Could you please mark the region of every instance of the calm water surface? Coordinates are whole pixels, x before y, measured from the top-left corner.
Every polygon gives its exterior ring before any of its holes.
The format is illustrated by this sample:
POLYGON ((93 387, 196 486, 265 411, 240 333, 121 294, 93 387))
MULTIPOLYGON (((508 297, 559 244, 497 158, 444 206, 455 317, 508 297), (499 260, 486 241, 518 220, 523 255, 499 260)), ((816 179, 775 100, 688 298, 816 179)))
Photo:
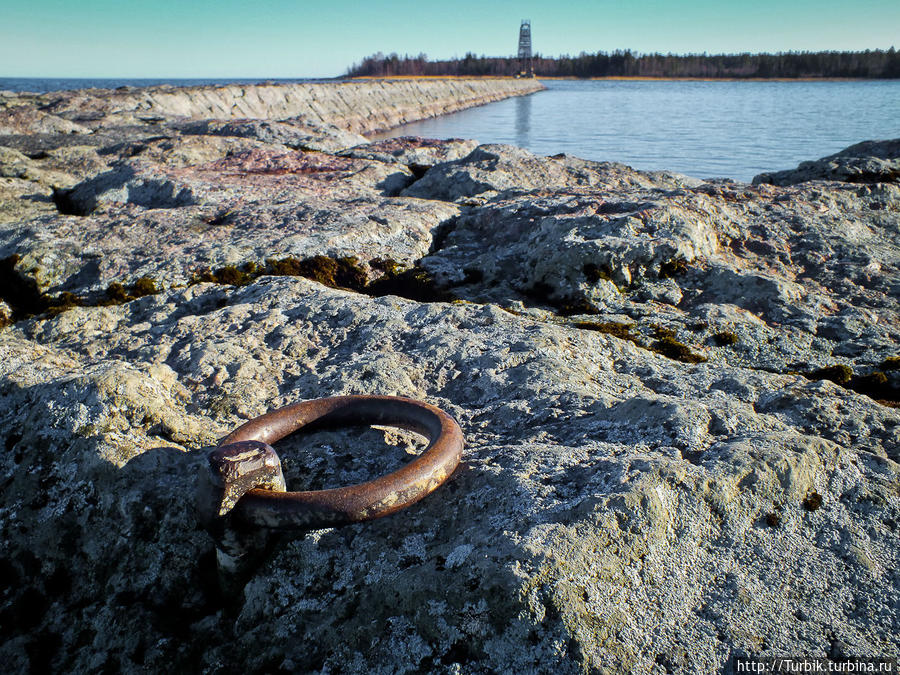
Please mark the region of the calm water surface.
POLYGON ((760 172, 793 168, 801 161, 823 157, 863 140, 900 138, 900 80, 881 81, 787 82, 596 81, 543 81, 549 90, 399 127, 377 138, 412 135, 436 138, 473 138, 483 143, 511 143, 543 155, 564 152, 588 159, 623 162, 641 170, 669 170, 703 178, 724 177, 747 181, 760 172))

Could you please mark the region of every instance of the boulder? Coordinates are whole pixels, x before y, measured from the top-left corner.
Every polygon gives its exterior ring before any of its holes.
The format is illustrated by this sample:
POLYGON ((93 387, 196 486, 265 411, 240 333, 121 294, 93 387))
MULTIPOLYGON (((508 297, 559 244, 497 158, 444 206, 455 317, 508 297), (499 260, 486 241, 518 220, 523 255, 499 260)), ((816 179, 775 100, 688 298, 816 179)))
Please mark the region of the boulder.
POLYGON ((866 141, 849 147, 835 154, 813 161, 802 162, 796 169, 759 174, 752 179, 754 184, 765 183, 784 186, 815 180, 822 180, 869 184, 880 183, 900 184, 900 139, 883 141, 866 141))
POLYGON ((388 163, 396 162, 409 166, 419 178, 430 168, 441 163, 458 160, 470 154, 478 146, 475 141, 463 139, 452 139, 440 140, 415 137, 395 137, 379 141, 375 141, 344 150, 338 154, 363 159, 370 159, 388 163))
POLYGON ((408 196, 451 201, 491 191, 516 190, 532 190, 599 186, 612 187, 663 187, 668 188, 700 182, 687 177, 661 172, 638 172, 620 164, 590 161, 566 155, 539 157, 523 149, 506 145, 481 145, 465 157, 455 161, 441 164, 430 170, 404 193, 408 196))

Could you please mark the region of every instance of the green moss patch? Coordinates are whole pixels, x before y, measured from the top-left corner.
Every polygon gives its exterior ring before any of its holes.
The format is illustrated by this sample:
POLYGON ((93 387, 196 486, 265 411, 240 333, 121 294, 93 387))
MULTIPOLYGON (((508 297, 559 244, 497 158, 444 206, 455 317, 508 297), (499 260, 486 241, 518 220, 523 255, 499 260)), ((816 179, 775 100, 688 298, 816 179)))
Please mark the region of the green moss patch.
POLYGON ((54 298, 50 298, 50 304, 45 311, 51 316, 55 316, 72 308, 82 306, 85 304, 82 298, 70 292, 64 292, 54 298))
POLYGON ((819 509, 823 503, 823 498, 818 492, 812 492, 802 502, 804 508, 809 512, 813 512, 819 509))
POLYGON ((686 345, 678 341, 673 337, 666 336, 657 340, 650 345, 649 349, 671 359, 687 363, 700 363, 708 361, 703 355, 696 354, 686 345))
POLYGON ((634 326, 633 324, 629 324, 617 322, 603 322, 583 321, 572 324, 577 328, 604 333, 622 339, 629 340, 633 342, 637 342, 637 337, 631 332, 634 326))
POLYGON ((455 296, 451 293, 440 288, 428 272, 418 266, 403 270, 391 272, 376 280, 363 289, 367 294, 377 297, 388 295, 396 295, 420 302, 445 302, 454 300, 455 296))
POLYGON ((367 280, 367 273, 355 257, 330 258, 326 256, 315 256, 310 258, 300 259, 292 257, 268 259, 264 265, 248 262, 241 266, 227 265, 211 270, 207 268, 198 270, 192 275, 191 284, 205 282, 236 286, 245 286, 260 276, 266 275, 281 276, 299 276, 313 280, 329 287, 359 290, 365 287, 367 280))
POLYGON ((403 272, 407 268, 391 258, 378 258, 370 260, 369 264, 372 268, 381 272, 386 275, 396 275, 403 272))
POLYGON ((343 257, 334 259, 323 256, 316 256, 299 262, 299 275, 316 281, 326 286, 356 290, 361 290, 367 286, 368 274, 355 257, 343 257))
POLYGON ((102 302, 101 304, 121 304, 131 300, 134 298, 129 295, 122 284, 118 282, 111 282, 106 290, 106 302, 102 302))
POLYGON ((160 290, 152 278, 145 276, 136 280, 127 288, 119 282, 114 282, 110 283, 106 290, 104 298, 95 304, 105 306, 122 304, 136 299, 140 297, 157 294, 160 290))
POLYGON ((293 257, 267 259, 264 265, 249 262, 240 267, 229 265, 212 270, 206 269, 197 270, 192 276, 191 283, 207 282, 239 286, 247 285, 260 276, 297 276, 307 278, 328 287, 346 289, 377 297, 388 295, 396 295, 421 302, 453 301, 455 297, 450 293, 440 288, 428 272, 417 266, 408 268, 390 259, 374 259, 368 264, 371 268, 382 272, 382 276, 370 283, 367 270, 357 258, 350 256, 335 258, 320 255, 302 259, 293 257))
POLYGON ((804 376, 812 380, 820 380, 827 379, 841 386, 871 398, 880 404, 890 407, 900 407, 900 390, 885 373, 879 370, 875 370, 865 374, 854 374, 851 368, 843 364, 838 364, 818 369, 804 376))
POLYGON ((809 375, 810 379, 815 380, 828 380, 842 386, 849 384, 853 374, 852 369, 848 366, 841 364, 818 368, 809 375))
POLYGON ((674 330, 658 325, 652 325, 652 336, 656 339, 648 346, 633 331, 636 325, 616 322, 581 321, 571 324, 577 328, 605 333, 623 339, 628 340, 640 347, 649 350, 676 361, 687 363, 702 363, 708 360, 703 355, 694 353, 688 346, 678 341, 674 330))
POLYGON ((258 276, 256 264, 248 263, 241 267, 230 265, 223 266, 215 270, 211 270, 204 268, 197 271, 192 275, 190 282, 191 285, 202 282, 216 283, 225 285, 242 286, 249 284, 258 276))
POLYGON ((563 316, 588 315, 595 315, 600 313, 599 310, 584 298, 576 298, 563 303, 559 307, 559 313, 563 316))
POLYGON ((16 254, 0 260, 0 298, 9 304, 13 311, 13 322, 34 316, 42 315, 55 316, 75 307, 88 306, 104 306, 120 304, 148 295, 156 294, 160 290, 153 279, 145 276, 134 281, 126 288, 121 282, 112 282, 102 297, 91 299, 69 292, 63 292, 55 296, 40 292, 35 280, 19 273, 15 268, 21 258, 16 254))
POLYGON ((149 295, 157 294, 159 291, 154 280, 150 277, 144 276, 132 283, 131 292, 134 297, 141 297, 149 295))
POLYGON ((659 340, 674 340, 676 336, 676 331, 672 329, 664 327, 654 324, 652 327, 652 333, 653 337, 659 340))

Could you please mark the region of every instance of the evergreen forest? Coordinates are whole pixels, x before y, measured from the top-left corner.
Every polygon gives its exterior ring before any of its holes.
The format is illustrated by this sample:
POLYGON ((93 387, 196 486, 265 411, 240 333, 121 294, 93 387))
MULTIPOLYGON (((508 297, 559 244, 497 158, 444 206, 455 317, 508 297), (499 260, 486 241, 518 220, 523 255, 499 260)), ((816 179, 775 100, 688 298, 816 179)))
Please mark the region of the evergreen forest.
MULTIPOLYGON (((866 79, 900 78, 900 53, 892 47, 887 50, 805 52, 718 54, 638 54, 626 49, 610 52, 582 53, 576 56, 545 57, 538 54, 532 58, 533 73, 538 77, 570 77, 581 78, 604 77, 695 78, 862 78, 866 79)), ((513 76, 523 71, 523 66, 516 57, 491 57, 469 53, 461 58, 430 61, 425 54, 398 56, 395 52, 386 56, 379 52, 352 66, 347 73, 347 77, 434 76, 513 76)))

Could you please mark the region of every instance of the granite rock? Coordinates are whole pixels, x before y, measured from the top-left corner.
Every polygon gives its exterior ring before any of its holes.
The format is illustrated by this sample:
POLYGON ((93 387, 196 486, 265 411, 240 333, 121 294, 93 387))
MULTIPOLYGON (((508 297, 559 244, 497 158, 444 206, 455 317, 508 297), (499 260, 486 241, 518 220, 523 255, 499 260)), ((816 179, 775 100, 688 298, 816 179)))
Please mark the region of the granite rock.
POLYGON ((16 98, 10 97, 14 103, 6 101, 0 101, 0 135, 37 134, 86 134, 91 131, 86 127, 58 116, 39 110, 30 105, 21 105, 16 98))
MULTIPOLYGON (((900 594, 900 315, 900 188, 894 184, 806 183, 785 187, 690 179, 564 156, 544 158, 507 146, 405 139, 321 151, 303 150, 305 122, 176 119, 173 115, 127 127, 103 126, 78 147, 53 134, 39 137, 40 152, 17 136, 0 145, 0 534, 6 546, 0 556, 0 659, 12 671, 695 673, 727 671, 734 655, 866 655, 898 658, 900 594), (354 393, 412 396, 438 405, 459 420, 466 438, 464 461, 449 483, 392 518, 285 538, 273 547, 243 589, 224 596, 216 583, 212 542, 194 517, 194 490, 207 452, 227 431, 268 410, 303 399, 354 393), (391 294, 335 288, 298 276, 251 275, 239 285, 190 281, 196 268, 259 262, 278 256, 353 256, 373 284, 417 262, 413 277, 431 296, 396 283, 391 294), (154 281, 146 296, 109 302, 104 293, 113 281, 128 287, 144 276, 154 281)), ((423 439, 401 429, 320 430, 278 443, 289 490, 321 489, 358 482, 395 470, 423 448, 423 439)), ((63 96, 53 110, 87 118, 97 94, 63 96)), ((163 93, 126 91, 118 98, 172 103, 163 93)), ((129 116, 107 102, 103 119, 129 116)), ((187 99, 215 102, 203 89, 187 99)))
POLYGON ((477 141, 462 139, 450 139, 440 140, 415 137, 395 137, 350 148, 338 153, 346 156, 364 159, 369 159, 387 163, 399 163, 410 167, 419 179, 429 169, 438 164, 462 159, 471 153, 477 146, 477 141))
POLYGON ((316 123, 304 118, 295 118, 276 121, 252 119, 230 121, 208 120, 178 124, 174 126, 184 134, 231 136, 256 139, 265 143, 278 143, 297 150, 311 150, 335 153, 343 149, 367 142, 363 136, 346 131, 330 124, 316 123))
POLYGON ((105 170, 65 190, 46 191, 45 201, 51 196, 65 212, 62 216, 47 206, 30 217, 11 217, 0 238, 0 259, 17 253, 20 272, 34 279, 42 292, 102 293, 111 282, 129 283, 145 276, 161 287, 188 283, 197 269, 265 262, 268 258, 323 256, 354 256, 365 266, 372 259, 389 259, 408 266, 429 252, 435 232, 459 213, 453 204, 387 197, 414 178, 406 165, 292 150, 283 146, 215 136, 176 136, 163 140, 118 146, 123 155, 138 155, 110 163, 105 170))
MULTIPOLYGON (((566 187, 521 193, 510 190, 492 196, 479 206, 466 206, 438 250, 421 261, 425 268, 460 297, 477 302, 494 302, 517 310, 523 306, 589 317, 594 323, 621 322, 624 315, 649 342, 658 327, 677 332, 681 342, 691 342, 701 356, 757 367, 811 371, 838 361, 871 372, 896 350, 900 317, 897 312, 900 192, 896 186, 816 185, 784 188, 710 183, 669 189, 634 187, 566 187), (840 330, 835 318, 857 311, 865 328, 865 337, 840 330), (716 333, 743 333, 741 339, 723 349, 713 344, 716 333), (711 307, 741 310, 709 313, 711 307)), ((618 169, 608 178, 615 185, 637 185, 631 169, 618 169)))
POLYGON ((765 183, 784 186, 815 180, 821 180, 868 184, 885 183, 900 184, 900 139, 883 141, 866 141, 849 147, 839 152, 815 161, 802 162, 796 169, 760 174, 753 178, 753 184, 765 183))
POLYGON ((12 121, 0 121, 12 130, 6 133, 23 133, 61 130, 65 133, 92 132, 105 128, 193 120, 245 120, 252 119, 276 121, 303 118, 305 125, 331 125, 352 133, 368 133, 391 128, 402 124, 507 98, 541 91, 544 87, 535 79, 490 78, 414 79, 396 79, 279 84, 270 83, 185 87, 165 85, 146 87, 121 87, 114 90, 94 89, 50 92, 45 94, 6 94, 0 101, 0 113, 9 110, 12 121))
POLYGON ((589 161, 567 155, 540 157, 520 148, 506 145, 481 145, 463 158, 435 166, 403 193, 409 196, 450 201, 475 196, 483 193, 510 190, 526 191, 557 188, 604 186, 612 188, 634 187, 638 186, 668 188, 700 182, 687 177, 663 172, 635 172, 621 164, 589 161))

